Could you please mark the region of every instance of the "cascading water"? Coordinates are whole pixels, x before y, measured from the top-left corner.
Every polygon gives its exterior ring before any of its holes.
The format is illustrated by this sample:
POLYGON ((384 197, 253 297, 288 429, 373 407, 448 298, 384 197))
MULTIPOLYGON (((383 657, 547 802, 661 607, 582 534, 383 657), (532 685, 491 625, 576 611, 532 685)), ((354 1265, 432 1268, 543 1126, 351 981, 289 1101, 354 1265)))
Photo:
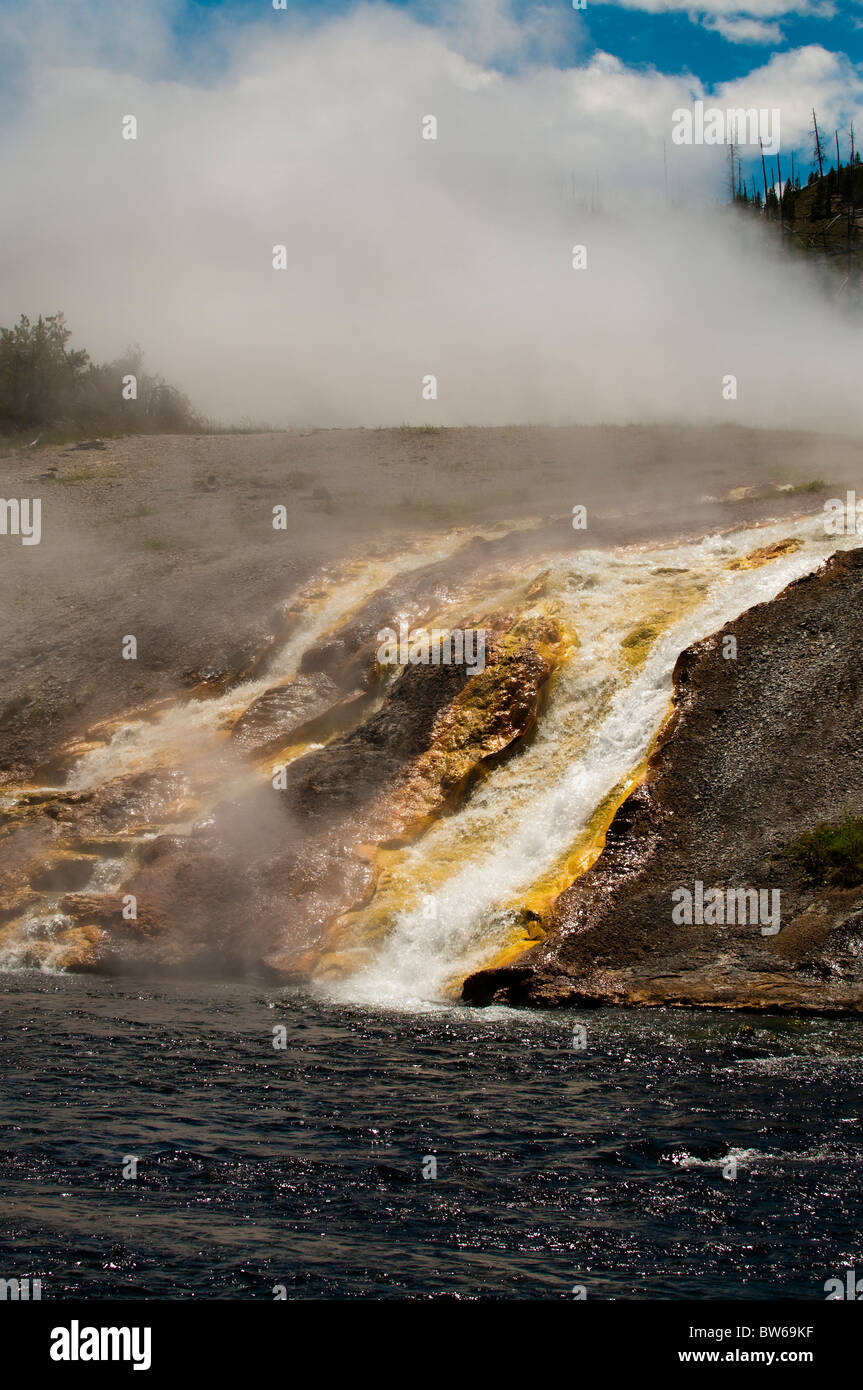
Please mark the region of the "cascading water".
MULTIPOLYGON (((573 638, 563 653, 534 734, 514 755, 487 770, 464 803, 405 848, 379 847, 374 856, 375 886, 369 903, 347 905, 317 948, 314 988, 343 999, 419 1008, 450 996, 467 974, 529 944, 524 908, 546 905, 596 857, 613 810, 633 784, 670 707, 672 669, 680 651, 813 569, 838 546, 825 537, 820 517, 750 529, 683 544, 523 560, 475 579, 438 616, 450 626, 476 613, 507 610, 523 617, 554 617, 573 638)), ((143 842, 161 833, 183 834, 219 800, 264 781, 270 770, 247 762, 231 746, 226 731, 260 694, 292 677, 307 647, 331 634, 390 578, 449 555, 466 539, 463 534, 392 556, 346 566, 341 576, 310 590, 296 630, 274 658, 266 677, 250 680, 217 698, 179 702, 155 718, 121 723, 108 741, 84 752, 68 775, 65 792, 88 791, 126 774, 180 768, 187 796, 168 824, 123 826, 86 887, 95 894, 119 890, 143 842)), ((62 928, 58 894, 24 913, 0 932, 0 961, 6 969, 33 962, 33 941, 41 935, 38 963, 46 969, 63 963, 62 928)), ((300 758, 310 745, 294 745, 279 753, 281 763, 300 758)), ((15 793, 6 798, 7 814, 18 805, 15 793)), ((291 918, 291 902, 285 903, 286 934, 291 918)))
MULTIPOLYGON (((337 998, 411 1007, 442 999, 470 973, 495 959, 512 936, 514 915, 535 884, 558 865, 615 788, 629 788, 669 710, 674 665, 680 652, 811 570, 838 547, 826 544, 820 519, 764 528, 668 549, 652 549, 618 557, 586 552, 555 568, 555 593, 567 600, 581 643, 556 683, 536 741, 513 762, 491 773, 480 791, 461 812, 439 824, 388 867, 382 896, 414 896, 422 901, 392 912, 392 928, 374 957, 347 980, 327 987, 337 998), (651 637, 642 665, 634 669, 624 660, 626 633, 660 607, 668 626, 651 637), (759 568, 730 570, 728 564, 785 537, 793 537, 801 548, 759 568)), ((380 888, 371 910, 383 911, 380 888)))
POLYGON ((265 678, 248 681, 219 697, 178 704, 151 722, 131 721, 120 726, 108 743, 82 755, 69 774, 66 785, 73 790, 85 789, 127 772, 138 771, 179 757, 187 762, 195 758, 213 758, 219 736, 257 697, 279 682, 294 677, 304 651, 339 625, 368 596, 395 576, 446 557, 465 539, 461 533, 427 549, 418 549, 346 566, 344 575, 311 587, 316 596, 307 603, 300 625, 279 650, 265 678), (327 591, 317 597, 323 585, 327 591))

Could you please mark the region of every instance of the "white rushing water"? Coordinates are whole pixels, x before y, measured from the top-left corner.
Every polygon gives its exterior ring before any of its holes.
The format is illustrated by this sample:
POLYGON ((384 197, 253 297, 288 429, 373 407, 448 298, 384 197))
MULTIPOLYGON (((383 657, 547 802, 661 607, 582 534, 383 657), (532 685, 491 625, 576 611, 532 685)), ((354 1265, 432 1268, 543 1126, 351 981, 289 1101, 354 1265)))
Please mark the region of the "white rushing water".
MULTIPOLYGON (((586 865, 599 812, 628 791, 670 709, 673 667, 680 652, 812 570, 838 548, 857 543, 826 538, 821 516, 751 528, 686 544, 640 547, 613 552, 579 551, 549 563, 523 560, 485 575, 458 600, 464 614, 504 612, 555 618, 574 639, 550 682, 547 701, 534 734, 516 754, 488 769, 459 810, 438 819, 414 845, 378 852, 376 891, 370 903, 343 914, 335 965, 324 946, 316 988, 339 999, 408 1009, 436 1006, 453 997, 466 975, 526 941, 521 910, 534 899, 544 905, 586 865), (800 548, 749 568, 731 569, 733 562, 791 536, 800 548)), ((235 753, 225 731, 258 695, 294 674, 307 647, 331 633, 378 588, 396 575, 452 553, 469 533, 452 533, 432 547, 414 545, 396 554, 353 563, 308 591, 297 630, 277 653, 268 675, 213 699, 180 701, 155 717, 122 723, 107 742, 82 754, 67 781, 72 790, 95 788, 123 774, 154 768, 183 769, 189 798, 171 824, 181 834, 207 805, 269 774, 235 753)), ((7 929, 0 944, 0 965, 31 960, 31 942, 47 935, 42 968, 63 958, 65 927, 57 894, 7 929)), ((127 855, 106 861, 88 891, 115 890, 136 858, 134 834, 127 855)), ((285 903, 285 935, 290 937, 291 903, 285 903)), ((451 626, 460 620, 454 606, 443 615, 451 626)), ((279 757, 302 755, 301 745, 279 757)))
POLYGON ((417 903, 395 913, 391 929, 375 956, 348 979, 322 987, 339 999, 401 1007, 420 1007, 444 997, 453 983, 495 958, 512 932, 511 906, 557 863, 590 822, 599 804, 642 763, 669 710, 674 664, 681 650, 716 631, 755 604, 772 598, 791 581, 811 571, 840 545, 825 539, 821 517, 706 539, 697 544, 618 555, 580 553, 555 571, 558 594, 577 576, 572 614, 582 642, 553 693, 536 741, 511 763, 494 771, 463 810, 442 822, 402 855, 401 884, 412 883, 417 903), (621 638, 654 603, 676 598, 687 608, 654 642, 640 670, 627 668, 620 658, 621 638), (729 561, 790 535, 804 542, 801 549, 755 569, 729 570, 729 561), (571 755, 573 709, 589 730, 581 751, 571 755), (692 580, 701 577, 702 596, 693 595, 692 580), (660 579, 666 579, 666 593, 657 592, 660 579), (434 885, 444 864, 446 880, 434 885))

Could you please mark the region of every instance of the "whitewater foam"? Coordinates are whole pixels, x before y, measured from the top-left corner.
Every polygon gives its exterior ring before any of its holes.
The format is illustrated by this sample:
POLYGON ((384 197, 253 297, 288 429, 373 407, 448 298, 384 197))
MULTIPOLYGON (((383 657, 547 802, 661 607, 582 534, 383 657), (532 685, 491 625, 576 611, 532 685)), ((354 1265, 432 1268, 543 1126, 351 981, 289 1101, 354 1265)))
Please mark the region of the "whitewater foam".
POLYGON ((771 599, 791 581, 811 571, 838 548, 825 534, 820 516, 681 545, 613 554, 581 552, 555 568, 557 594, 575 594, 571 615, 579 632, 580 646, 552 694, 536 742, 511 764, 492 773, 469 804, 403 852, 401 882, 413 882, 424 903, 396 912, 390 932, 372 960, 347 979, 324 986, 336 998, 417 1009, 445 996, 468 974, 493 960, 512 936, 513 904, 561 860, 606 797, 627 780, 644 760, 670 709, 673 668, 680 651, 724 626, 752 605, 771 599), (621 660, 621 637, 645 610, 637 595, 646 593, 647 611, 664 596, 656 575, 665 576, 688 610, 658 634, 639 670, 621 660), (729 570, 729 562, 790 536, 801 542, 801 548, 759 568, 729 570), (580 756, 554 760, 573 708, 590 731, 580 756), (433 890, 439 850, 453 872, 433 890), (465 854, 458 854, 460 832, 464 832, 465 854), (474 833, 485 816, 485 835, 474 833))

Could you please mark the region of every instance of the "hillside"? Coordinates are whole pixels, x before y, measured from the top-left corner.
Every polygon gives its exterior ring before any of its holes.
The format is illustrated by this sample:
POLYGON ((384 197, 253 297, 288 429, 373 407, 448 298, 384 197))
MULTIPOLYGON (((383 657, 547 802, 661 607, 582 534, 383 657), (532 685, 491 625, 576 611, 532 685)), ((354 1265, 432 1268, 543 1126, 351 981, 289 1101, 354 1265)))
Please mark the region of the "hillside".
MULTIPOLYGON (((745 181, 739 182, 735 197, 735 205, 764 219, 765 223, 791 252, 813 258, 827 265, 840 279, 839 291, 856 299, 860 297, 863 266, 863 166, 858 153, 852 166, 831 167, 822 175, 812 173, 807 183, 801 183, 799 175, 785 184, 780 203, 778 185, 768 186, 766 204, 760 192, 745 181)), ((767 176, 768 181, 772 172, 768 165, 767 176)))

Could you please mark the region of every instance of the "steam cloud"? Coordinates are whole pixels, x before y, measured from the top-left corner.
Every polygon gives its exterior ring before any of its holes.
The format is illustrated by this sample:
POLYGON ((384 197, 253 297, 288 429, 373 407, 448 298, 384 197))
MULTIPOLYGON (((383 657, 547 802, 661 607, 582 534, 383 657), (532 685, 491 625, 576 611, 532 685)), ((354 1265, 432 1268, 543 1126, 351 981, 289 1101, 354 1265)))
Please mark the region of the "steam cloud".
POLYGON ((539 6, 519 23, 499 0, 440 8, 432 24, 387 6, 362 7, 314 25, 262 3, 233 25, 214 21, 214 39, 188 49, 173 36, 174 5, 98 2, 66 7, 37 3, 0 22, 12 83, 5 88, 0 178, 7 191, 0 320, 63 308, 79 342, 104 360, 138 340, 150 365, 188 393, 196 407, 223 420, 329 425, 695 421, 859 429, 860 330, 807 264, 794 262, 720 206, 727 178, 723 150, 671 145, 671 112, 701 96, 716 105, 781 107, 783 149, 805 146, 810 106, 816 104, 828 131, 859 114, 863 81, 849 60, 814 46, 779 55, 761 70, 708 94, 695 79, 630 69, 602 52, 564 69, 551 61, 562 40, 578 48, 581 18, 539 6), (722 376, 738 376, 739 401, 722 400, 722 376), (437 376, 439 400, 422 401, 421 378, 437 376), (122 117, 138 117, 138 141, 121 139, 122 117), (421 139, 422 117, 437 116, 438 140, 421 139), (571 268, 575 244, 588 246, 588 270, 571 268), (288 269, 272 269, 272 247, 286 245, 288 269), (671 208, 665 197, 665 140, 671 208))

